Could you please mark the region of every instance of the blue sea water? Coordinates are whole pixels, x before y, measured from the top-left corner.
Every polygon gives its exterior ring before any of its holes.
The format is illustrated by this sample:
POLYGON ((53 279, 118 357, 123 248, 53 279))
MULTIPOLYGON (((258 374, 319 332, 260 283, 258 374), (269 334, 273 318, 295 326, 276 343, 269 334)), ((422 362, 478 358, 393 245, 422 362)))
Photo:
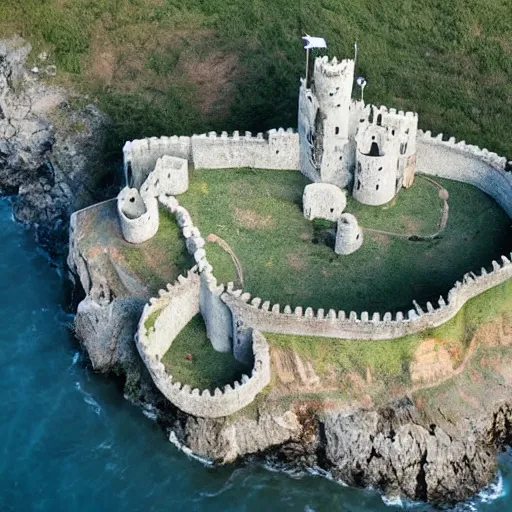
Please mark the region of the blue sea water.
MULTIPOLYGON (((60 275, 34 243, 32 235, 12 221, 8 201, 0 198, 0 341, 0 511, 216 511, 260 511, 274 510, 352 512, 415 510, 420 512, 432 510, 428 505, 385 503, 377 492, 350 489, 321 476, 291 474, 251 462, 220 468, 212 468, 188 457, 173 446, 159 427, 123 398, 121 391, 114 380, 91 373, 70 333, 72 317, 63 310, 64 295, 60 275)), ((512 511, 512 498, 509 492, 512 479, 512 457, 506 455, 501 458, 501 479, 479 496, 456 509, 462 511, 512 511)))

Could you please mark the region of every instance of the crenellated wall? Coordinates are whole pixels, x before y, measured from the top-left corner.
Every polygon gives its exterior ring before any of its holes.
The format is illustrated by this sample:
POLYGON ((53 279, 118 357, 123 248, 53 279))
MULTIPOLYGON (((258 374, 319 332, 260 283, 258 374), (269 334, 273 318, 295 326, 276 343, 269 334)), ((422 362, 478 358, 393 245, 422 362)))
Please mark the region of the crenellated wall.
POLYGON ((512 217, 512 172, 506 171, 507 159, 496 154, 473 145, 469 145, 462 141, 457 143, 453 136, 447 140, 443 140, 443 133, 432 138, 430 130, 425 132, 419 130, 417 141, 417 171, 429 175, 447 178, 468 183, 475 186, 495 199, 498 204, 512 217))
POLYGON ((125 177, 125 183, 130 187, 140 189, 142 185, 149 175, 154 169, 158 158, 167 155, 189 160, 191 152, 190 149, 191 144, 189 136, 173 136, 171 137, 154 137, 126 142, 123 148, 123 157, 125 177))
POLYGON ((299 170, 299 141, 298 134, 291 129, 285 130, 281 128, 277 130, 270 130, 267 134, 267 139, 261 132, 254 138, 250 131, 242 135, 235 131, 230 137, 226 131, 219 136, 214 132, 192 136, 192 158, 195 168, 200 169, 235 168, 242 168, 247 167, 252 168, 294 170, 299 170))
POLYGON ((259 392, 270 383, 270 366, 269 347, 263 335, 257 331, 252 332, 252 347, 254 362, 250 377, 246 375, 232 385, 228 384, 221 389, 217 388, 212 392, 208 390, 191 389, 189 385, 174 381, 172 376, 166 370, 161 360, 162 355, 168 350, 178 332, 179 324, 188 322, 197 312, 198 308, 193 306, 192 293, 181 288, 188 285, 195 293, 199 293, 199 280, 190 276, 177 284, 179 291, 169 287, 170 300, 167 296, 167 292, 163 292, 159 299, 152 299, 152 303, 145 306, 136 335, 136 343, 138 350, 156 385, 168 400, 184 412, 197 416, 215 418, 231 415, 251 403, 259 392), (145 323, 156 312, 160 313, 153 327, 148 330, 145 323), (171 323, 171 318, 182 317, 178 323, 171 323))
POLYGON ((144 331, 144 336, 140 338, 144 341, 143 346, 145 357, 160 360, 168 350, 178 334, 199 311, 200 280, 196 266, 188 272, 186 277, 180 275, 174 284, 168 284, 166 290, 159 290, 159 298, 150 298, 150 303, 145 306, 138 329, 144 331), (147 323, 154 325, 148 328, 147 323))
POLYGON ((212 273, 212 268, 207 259, 204 247, 205 243, 197 227, 194 226, 189 212, 184 208, 180 206, 176 198, 161 195, 159 199, 162 204, 168 208, 171 213, 175 214, 179 226, 185 239, 188 252, 194 257, 201 275, 200 282, 199 309, 206 325, 207 335, 216 351, 221 352, 229 352, 233 351, 232 336, 232 319, 230 311, 220 297, 224 290, 224 286, 218 286, 217 281, 212 273))
POLYGON ((376 340, 392 339, 418 333, 428 328, 438 327, 455 316, 466 302, 487 290, 504 282, 512 277, 512 263, 503 255, 501 264, 493 260, 493 271, 488 273, 482 268, 480 275, 469 273, 465 275, 462 282, 457 282, 449 292, 446 302, 441 296, 436 306, 428 303, 424 312, 415 302, 414 308, 405 313, 401 312, 384 314, 363 312, 358 316, 355 312, 314 310, 310 308, 296 307, 294 311, 287 305, 281 311, 281 306, 258 298, 251 299, 251 295, 240 290, 233 290, 232 284, 228 285, 226 292, 222 296, 222 300, 228 305, 238 328, 234 334, 234 345, 245 344, 245 336, 248 329, 257 329, 263 332, 326 337, 367 341, 376 340))

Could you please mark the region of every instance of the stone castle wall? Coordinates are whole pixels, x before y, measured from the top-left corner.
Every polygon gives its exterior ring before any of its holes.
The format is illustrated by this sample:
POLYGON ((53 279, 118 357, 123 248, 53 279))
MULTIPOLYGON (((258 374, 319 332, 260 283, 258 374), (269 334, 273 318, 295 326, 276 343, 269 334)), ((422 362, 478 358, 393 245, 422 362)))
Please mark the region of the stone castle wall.
POLYGON ((417 142, 417 172, 451 179, 468 183, 475 186, 495 199, 498 204, 512 217, 512 173, 505 170, 507 163, 507 159, 485 149, 481 149, 476 146, 466 144, 464 141, 458 142, 453 137, 443 141, 443 134, 432 137, 430 131, 425 132, 419 131, 417 142))
POLYGON ((173 136, 171 137, 154 137, 126 142, 123 148, 123 159, 126 184, 130 187, 140 189, 142 185, 149 175, 154 170, 157 160, 162 156, 167 155, 181 158, 189 160, 191 152, 191 138, 187 136, 173 136))
POLYGON ((161 358, 170 347, 176 335, 199 311, 199 275, 190 272, 187 278, 182 278, 177 284, 168 287, 168 291, 161 291, 159 299, 152 299, 150 304, 145 306, 136 335, 136 343, 138 350, 156 385, 166 398, 182 411, 196 416, 216 418, 231 415, 252 402, 257 394, 270 382, 270 364, 269 347, 263 335, 256 331, 252 332, 252 346, 254 365, 250 376, 243 375, 240 381, 224 386, 223 389, 217 388, 212 392, 208 390, 191 389, 189 385, 174 381, 173 377, 166 370, 161 358), (155 313, 160 313, 154 325, 148 332, 144 323, 155 313))
POLYGON ((269 138, 265 138, 261 132, 254 138, 250 131, 241 136, 236 130, 231 137, 224 131, 219 137, 214 131, 207 134, 192 136, 192 159, 196 169, 241 168, 247 167, 252 168, 294 170, 299 170, 299 149, 298 134, 291 129, 285 130, 281 128, 278 130, 270 130, 267 134, 269 138))
POLYGON ((509 259, 503 256, 501 264, 493 260, 493 271, 489 273, 482 269, 480 275, 469 273, 465 275, 462 282, 457 282, 449 292, 446 301, 442 296, 434 307, 429 301, 424 311, 417 304, 407 312, 388 313, 382 314, 378 312, 373 313, 363 312, 359 315, 355 312, 314 310, 310 308, 296 307, 293 311, 289 305, 283 308, 278 304, 273 304, 256 297, 251 299, 251 295, 240 290, 233 290, 230 285, 221 297, 231 310, 237 329, 234 335, 234 345, 246 343, 245 337, 248 330, 257 329, 266 332, 297 335, 318 336, 365 341, 392 339, 418 333, 426 329, 440 326, 455 316, 466 302, 489 289, 506 281, 512 277, 512 265, 509 259))
POLYGON ((199 310, 204 320, 208 336, 215 350, 219 352, 231 352, 233 348, 232 339, 232 320, 230 311, 220 297, 225 288, 217 285, 217 281, 212 273, 212 267, 208 262, 204 248, 205 242, 196 226, 194 226, 189 212, 179 204, 176 198, 161 195, 159 199, 175 216, 185 238, 187 250, 194 258, 201 276, 200 281, 199 310))
POLYGON ((158 159, 164 156, 169 156, 185 159, 197 169, 238 168, 248 167, 253 168, 292 170, 299 170, 299 137, 292 129, 269 130, 266 135, 260 133, 254 138, 250 131, 241 136, 236 130, 230 137, 226 131, 219 135, 214 132, 191 136, 154 137, 126 142, 123 151, 125 182, 129 187, 140 189, 149 176, 154 170, 158 159))
POLYGON ((159 297, 150 299, 150 303, 145 306, 140 322, 139 329, 144 331, 144 336, 140 337, 143 342, 144 353, 146 357, 161 360, 178 334, 199 311, 200 279, 195 267, 188 272, 186 277, 180 276, 174 284, 167 284, 167 290, 159 290, 159 297), (145 324, 154 318, 154 325, 148 329, 145 324))
POLYGON ((183 411, 201 417, 220 417, 230 415, 251 403, 255 397, 270 381, 270 362, 268 345, 264 337, 258 331, 251 331, 247 342, 254 362, 251 376, 243 375, 240 381, 226 386, 222 389, 216 388, 213 393, 208 390, 191 389, 190 386, 173 381, 173 377, 166 370, 161 360, 178 334, 194 316, 200 313, 204 319, 208 335, 214 349, 221 352, 233 351, 232 336, 233 321, 230 310, 220 298, 226 287, 217 285, 203 247, 205 242, 186 209, 180 206, 176 198, 164 194, 159 197, 160 202, 174 214, 185 238, 188 252, 193 255, 197 265, 187 273, 187 277, 180 276, 175 284, 167 286, 167 290, 159 290, 159 297, 150 299, 150 303, 146 305, 140 320, 136 337, 137 348, 156 385, 168 400, 183 411))

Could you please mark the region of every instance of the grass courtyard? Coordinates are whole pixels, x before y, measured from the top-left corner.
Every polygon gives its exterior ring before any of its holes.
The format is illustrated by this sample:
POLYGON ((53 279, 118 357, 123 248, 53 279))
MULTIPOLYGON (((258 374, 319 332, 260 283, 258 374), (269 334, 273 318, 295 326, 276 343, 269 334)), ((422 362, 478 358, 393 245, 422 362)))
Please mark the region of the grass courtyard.
MULTIPOLYGON (((505 213, 491 198, 472 186, 448 180, 437 181, 449 191, 450 214, 446 228, 437 239, 413 242, 405 237, 386 236, 379 233, 365 232, 365 240, 361 249, 349 256, 337 256, 332 249, 333 231, 325 222, 308 222, 302 215, 302 192, 308 180, 296 171, 242 170, 198 170, 192 174, 189 190, 178 199, 188 209, 205 238, 212 233, 224 239, 232 248, 243 268, 245 290, 265 300, 286 305, 330 309, 379 312, 411 309, 413 298, 421 303, 443 296, 467 271, 478 271, 482 267, 491 268, 491 261, 511 251, 511 222, 505 213)), ((380 207, 362 206, 349 199, 346 211, 356 213, 362 227, 404 233, 413 229, 420 233, 435 232, 441 216, 442 205, 436 188, 419 175, 411 189, 401 191, 395 201, 380 207)), ((207 242, 206 251, 218 279, 223 282, 236 281, 237 277, 231 257, 217 244, 207 242)))
POLYGON ((206 328, 202 318, 199 313, 188 323, 175 339, 169 349, 164 355, 162 360, 169 374, 173 376, 173 381, 187 384, 193 388, 214 390, 217 386, 221 388, 227 384, 232 384, 236 381, 240 381, 243 374, 250 376, 251 367, 238 362, 231 353, 221 353, 215 351, 206 335, 206 328))

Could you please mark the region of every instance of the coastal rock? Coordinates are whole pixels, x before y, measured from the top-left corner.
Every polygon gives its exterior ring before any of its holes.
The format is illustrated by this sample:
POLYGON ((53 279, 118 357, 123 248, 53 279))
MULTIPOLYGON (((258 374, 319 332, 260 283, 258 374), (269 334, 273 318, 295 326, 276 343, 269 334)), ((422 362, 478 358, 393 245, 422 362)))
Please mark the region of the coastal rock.
POLYGON ((53 255, 64 254, 66 247, 67 229, 70 212, 103 198, 103 193, 98 186, 99 163, 108 118, 92 105, 73 109, 70 93, 61 88, 43 83, 37 75, 26 70, 24 64, 32 47, 19 37, 7 40, 0 40, 0 192, 14 195, 12 204, 15 218, 25 224, 35 228, 37 238, 53 255))
POLYGON ((361 409, 347 413, 330 413, 325 418, 324 423, 326 460, 331 464, 334 476, 351 485, 377 487, 391 495, 404 495, 412 499, 437 503, 461 501, 474 494, 488 483, 496 473, 496 455, 492 446, 483 442, 482 438, 465 430, 463 425, 458 426, 458 435, 451 435, 435 424, 427 425, 411 401, 405 398, 381 409, 373 410, 361 409))
POLYGON ((199 454, 203 457, 224 463, 231 462, 242 456, 266 451, 270 447, 293 441, 298 441, 302 430, 302 426, 293 412, 289 411, 282 414, 276 411, 263 410, 252 417, 240 414, 233 418, 215 420, 211 419, 188 416, 180 432, 185 444, 194 452, 199 454))

